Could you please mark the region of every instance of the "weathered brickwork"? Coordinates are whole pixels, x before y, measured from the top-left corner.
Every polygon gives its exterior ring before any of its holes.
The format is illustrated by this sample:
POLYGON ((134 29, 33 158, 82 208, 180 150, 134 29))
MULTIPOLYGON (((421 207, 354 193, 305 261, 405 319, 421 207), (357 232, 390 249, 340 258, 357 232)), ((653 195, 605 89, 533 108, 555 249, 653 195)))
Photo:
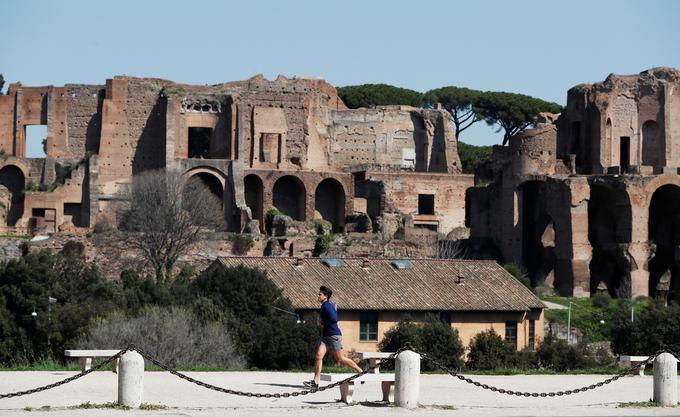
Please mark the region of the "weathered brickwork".
POLYGON ((191 86, 158 79, 117 76, 100 85, 67 85, 63 87, 25 87, 18 83, 11 85, 7 96, 0 96, 0 142, 8 158, 0 167, 4 171, 2 196, 13 208, 2 212, 4 230, 56 233, 85 232, 101 220, 115 225, 121 192, 143 171, 162 169, 179 172, 185 180, 195 175, 216 183, 224 206, 224 217, 230 232, 265 232, 265 213, 274 206, 289 219, 286 233, 309 237, 296 246, 293 236, 277 237, 279 246, 291 254, 311 254, 318 224, 325 224, 334 232, 368 233, 367 239, 391 238, 400 228, 419 242, 421 220, 411 218, 418 212, 418 189, 425 187, 431 202, 423 203, 435 211, 426 220, 428 242, 464 225, 464 198, 466 188, 472 185, 472 176, 461 176, 455 134, 446 112, 398 106, 353 110, 346 109, 333 87, 321 79, 305 77, 266 79, 260 75, 247 80, 208 86, 191 86), (25 159, 25 125, 47 124, 46 158, 25 159), (375 206, 357 193, 355 184, 368 176, 382 184, 382 203, 375 206))
POLYGON ((478 180, 489 184, 468 191, 468 209, 473 247, 479 256, 498 255, 525 268, 535 284, 548 286, 565 295, 587 296, 602 290, 619 297, 649 296, 674 299, 680 299, 680 235, 674 232, 680 224, 680 177, 677 172, 680 162, 680 71, 668 68, 654 68, 636 75, 611 75, 602 83, 576 86, 568 91, 566 110, 556 119, 545 114, 537 126, 512 138, 507 148, 495 148, 492 160, 478 171, 478 180))

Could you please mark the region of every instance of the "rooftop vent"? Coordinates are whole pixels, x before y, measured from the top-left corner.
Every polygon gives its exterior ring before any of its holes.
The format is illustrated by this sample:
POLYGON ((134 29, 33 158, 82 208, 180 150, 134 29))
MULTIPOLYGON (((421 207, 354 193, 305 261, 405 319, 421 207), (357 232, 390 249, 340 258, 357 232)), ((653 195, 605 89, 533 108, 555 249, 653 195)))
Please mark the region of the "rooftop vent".
POLYGON ((411 269, 413 268, 413 264, 410 260, 402 259, 395 259, 397 260, 393 260, 390 262, 393 267, 399 270, 404 269, 411 269))
POLYGON ((345 261, 341 259, 337 258, 330 258, 326 257, 328 258, 323 258, 322 261, 326 266, 331 267, 340 267, 345 266, 347 265, 345 261))

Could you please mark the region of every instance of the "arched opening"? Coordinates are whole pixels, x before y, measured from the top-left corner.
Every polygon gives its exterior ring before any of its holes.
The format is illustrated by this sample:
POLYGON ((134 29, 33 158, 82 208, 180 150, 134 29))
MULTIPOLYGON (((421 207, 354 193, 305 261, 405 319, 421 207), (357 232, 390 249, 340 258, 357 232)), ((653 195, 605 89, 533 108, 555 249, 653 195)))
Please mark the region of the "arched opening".
POLYGON ((553 222, 547 210, 547 196, 546 183, 539 181, 530 181, 522 184, 518 187, 520 198, 519 222, 522 234, 522 260, 533 285, 554 284, 555 252, 555 230, 553 222))
POLYGON ((25 178, 23 172, 17 167, 9 164, 0 170, 0 221, 8 226, 15 226, 18 220, 23 216, 24 208, 24 194, 25 178))
POLYGON ((678 285, 678 273, 680 273, 680 252, 678 248, 680 244, 680 187, 673 185, 664 185, 656 190, 652 197, 649 210, 649 225, 648 230, 650 244, 654 254, 649 262, 650 277, 649 282, 649 294, 659 296, 667 295, 670 300, 677 300, 680 295, 678 285))
POLYGON ((649 120, 644 123, 642 127, 642 164, 650 166, 660 166, 660 156, 661 147, 659 141, 659 131, 657 123, 655 121, 649 120))
POLYGON ((634 267, 634 261, 628 250, 631 241, 632 227, 632 214, 630 202, 625 189, 616 188, 603 183, 591 184, 591 194, 588 206, 588 237, 593 250, 592 259, 589 266, 591 275, 590 288, 591 294, 595 293, 598 287, 606 286, 610 295, 620 298, 630 298, 632 289, 630 272, 634 267))
POLYGON ((209 207, 214 207, 214 210, 223 213, 223 205, 224 187, 219 178, 212 174, 205 172, 200 172, 189 176, 183 190, 183 198, 197 198, 196 195, 202 188, 210 192, 206 193, 201 193, 201 198, 207 198, 203 203, 209 207))
POLYGON ((298 221, 305 220, 306 210, 305 211, 306 201, 306 191, 304 185, 301 180, 296 177, 290 175, 279 178, 274 185, 273 190, 273 205, 283 213, 298 221))
POLYGON ((315 209, 321 216, 325 220, 331 223, 334 232, 342 232, 344 228, 345 216, 345 193, 341 184, 336 179, 328 178, 320 182, 315 191, 315 209))
POLYGON ((250 174, 245 177, 244 182, 244 190, 246 205, 250 208, 252 217, 254 220, 258 220, 260 224, 260 230, 264 231, 263 218, 263 184, 260 178, 254 174, 250 174))

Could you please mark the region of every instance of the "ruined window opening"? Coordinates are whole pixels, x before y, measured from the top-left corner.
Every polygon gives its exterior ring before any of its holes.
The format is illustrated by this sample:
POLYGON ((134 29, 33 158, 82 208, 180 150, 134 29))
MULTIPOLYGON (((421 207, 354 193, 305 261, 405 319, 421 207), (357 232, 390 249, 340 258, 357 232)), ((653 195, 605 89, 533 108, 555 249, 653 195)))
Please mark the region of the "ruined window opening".
POLYGON ((345 193, 341 184, 337 181, 331 178, 326 178, 317 187, 315 193, 315 210, 318 211, 323 219, 331 223, 333 232, 341 232, 344 230, 345 216, 345 193))
POLYGON ((517 343, 517 322, 515 321, 506 321, 505 326, 505 338, 506 342, 512 344, 516 349, 517 343))
POLYGON ((434 194, 418 194, 418 214, 427 215, 435 215, 435 203, 434 194))
POLYGON ((33 208, 32 211, 32 217, 42 217, 44 218, 46 214, 46 209, 44 208, 33 208))
POLYGON ((28 158, 46 158, 46 152, 47 125, 25 125, 25 156, 28 158))
POLYGON ((661 153, 663 149, 659 140, 658 127, 657 122, 650 120, 644 123, 642 127, 642 165, 653 166, 658 166, 660 161, 662 160, 661 153))
POLYGON ((203 127, 188 127, 188 157, 193 158, 208 159, 210 156, 210 145, 212 133, 212 129, 203 127))
POLYGON ((13 165, 7 165, 0 170, 0 190, 5 190, 0 197, 0 202, 4 207, 4 219, 0 218, 0 222, 4 221, 7 226, 14 226, 19 219, 23 216, 24 210, 24 196, 25 178, 22 171, 17 167, 13 165))
POLYGON ((629 172, 630 164, 630 137, 622 136, 620 139, 620 172, 625 173, 629 172))
POLYGON ((71 216, 71 221, 75 227, 86 227, 87 225, 83 223, 82 204, 78 203, 64 203, 64 215, 71 216))
POLYGON ((365 311, 360 313, 360 341, 377 341, 378 317, 378 313, 375 311, 365 311))
POLYGON ((264 226, 262 221, 263 217, 263 184, 260 178, 257 175, 251 174, 244 178, 244 191, 246 204, 251 210, 252 219, 259 221, 260 230, 264 232, 264 226))
POLYGON ((284 176, 277 180, 273 188, 273 203, 280 211, 296 220, 303 221, 306 216, 306 191, 304 185, 301 180, 293 176, 284 176))
POLYGON ((265 162, 271 162, 280 163, 282 159, 282 135, 274 133, 262 133, 260 136, 260 141, 259 146, 260 150, 259 157, 260 161, 265 162))

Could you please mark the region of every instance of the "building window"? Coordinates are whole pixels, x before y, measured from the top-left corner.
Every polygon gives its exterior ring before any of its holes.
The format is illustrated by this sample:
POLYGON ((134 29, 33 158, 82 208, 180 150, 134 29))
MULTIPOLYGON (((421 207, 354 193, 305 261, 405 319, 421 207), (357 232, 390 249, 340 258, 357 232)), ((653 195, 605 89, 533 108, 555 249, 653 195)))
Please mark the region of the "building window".
POLYGON ((377 341, 378 315, 378 313, 374 311, 367 312, 360 312, 360 341, 377 341))
POLYGON ((433 194, 418 194, 418 214, 427 215, 435 215, 435 203, 433 194))
POLYGON ((515 321, 507 321, 505 324, 505 338, 506 342, 510 343, 514 346, 516 347, 517 345, 517 322, 515 321))
POLYGON ((529 321, 528 340, 528 346, 531 351, 535 351, 535 320, 531 320, 529 321))
POLYGON ((439 318, 441 322, 449 326, 450 326, 452 321, 451 318, 451 312, 447 311, 443 311, 439 312, 439 318))

